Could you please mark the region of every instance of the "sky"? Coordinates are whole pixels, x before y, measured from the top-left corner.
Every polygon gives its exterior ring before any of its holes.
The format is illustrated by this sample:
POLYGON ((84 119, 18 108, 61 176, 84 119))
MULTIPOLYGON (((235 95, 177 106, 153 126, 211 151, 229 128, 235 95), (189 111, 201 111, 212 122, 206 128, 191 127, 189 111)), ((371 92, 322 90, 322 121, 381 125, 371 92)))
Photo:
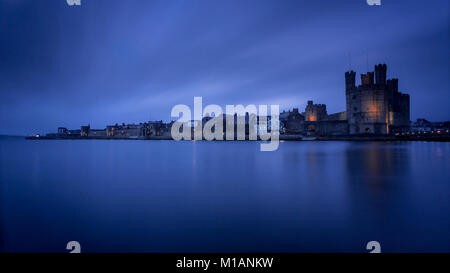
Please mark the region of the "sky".
POLYGON ((203 104, 220 104, 223 108, 227 104, 279 104, 282 111, 297 107, 303 110, 308 100, 327 105, 328 113, 345 111, 344 72, 350 69, 357 71, 357 83, 361 82, 359 74, 371 71, 376 63, 386 63, 388 67, 388 78, 399 78, 399 90, 411 95, 411 119, 424 118, 434 121, 450 120, 449 93, 449 0, 424 1, 420 0, 381 0, 381 6, 368 6, 365 0, 334 1, 242 0, 142 0, 81 0, 81 6, 68 6, 65 0, 0 0, 0 134, 24 135, 55 132, 59 126, 75 129, 88 124, 93 128, 104 128, 107 124, 142 122, 150 120, 171 120, 170 114, 172 107, 179 103, 193 106, 193 96, 203 96, 203 104))

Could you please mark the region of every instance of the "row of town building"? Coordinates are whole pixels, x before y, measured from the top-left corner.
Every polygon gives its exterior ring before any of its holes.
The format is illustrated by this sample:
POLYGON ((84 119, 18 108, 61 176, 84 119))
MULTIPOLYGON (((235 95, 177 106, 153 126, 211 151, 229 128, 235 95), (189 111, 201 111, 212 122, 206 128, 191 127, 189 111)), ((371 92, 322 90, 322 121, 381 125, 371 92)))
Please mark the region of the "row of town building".
POLYGON ((116 123, 115 125, 109 125, 104 129, 92 129, 89 125, 85 126, 81 126, 81 128, 76 130, 70 130, 64 127, 59 127, 57 133, 47 134, 48 137, 82 137, 115 138, 113 137, 122 138, 133 138, 155 136, 165 136, 169 137, 170 133, 171 123, 165 123, 162 121, 152 121, 136 124, 127 124, 123 123, 120 125, 116 123))

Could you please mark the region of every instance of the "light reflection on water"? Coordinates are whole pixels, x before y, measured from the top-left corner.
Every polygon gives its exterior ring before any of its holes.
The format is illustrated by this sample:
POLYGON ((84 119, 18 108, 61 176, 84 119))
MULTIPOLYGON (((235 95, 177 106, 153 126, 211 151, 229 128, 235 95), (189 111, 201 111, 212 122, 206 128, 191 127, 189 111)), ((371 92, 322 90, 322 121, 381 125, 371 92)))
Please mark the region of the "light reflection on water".
POLYGON ((282 142, 276 152, 260 152, 258 143, 251 142, 199 142, 95 140, 81 141, 32 141, 4 139, 0 141, 1 245, 3 251, 38 251, 65 252, 65 244, 73 239, 79 241, 86 252, 125 252, 129 251, 164 252, 252 251, 259 252, 328 252, 332 251, 365 252, 365 244, 372 240, 379 241, 385 252, 412 251, 450 251, 449 218, 449 143, 405 142, 282 142))

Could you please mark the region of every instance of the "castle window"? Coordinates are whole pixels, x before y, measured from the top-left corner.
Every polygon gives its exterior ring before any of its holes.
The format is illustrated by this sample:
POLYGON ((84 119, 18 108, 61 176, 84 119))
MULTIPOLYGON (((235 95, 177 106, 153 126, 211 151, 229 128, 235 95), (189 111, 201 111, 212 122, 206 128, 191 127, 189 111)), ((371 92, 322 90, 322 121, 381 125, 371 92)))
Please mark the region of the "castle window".
POLYGON ((354 95, 353 94, 352 99, 356 99, 356 95, 354 95))
POLYGON ((354 107, 354 111, 357 111, 357 107, 354 107))
POLYGON ((365 128, 365 132, 368 133, 370 132, 370 128, 366 127, 368 128, 365 128))

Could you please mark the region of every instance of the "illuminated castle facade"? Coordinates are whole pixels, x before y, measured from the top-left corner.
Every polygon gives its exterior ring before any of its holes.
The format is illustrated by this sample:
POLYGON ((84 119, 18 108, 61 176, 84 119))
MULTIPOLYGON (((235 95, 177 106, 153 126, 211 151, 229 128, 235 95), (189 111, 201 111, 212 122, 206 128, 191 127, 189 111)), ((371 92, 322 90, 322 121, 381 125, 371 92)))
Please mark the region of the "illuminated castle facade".
POLYGON ((400 131, 408 130, 410 125, 410 99, 409 95, 398 91, 398 79, 386 79, 387 68, 386 64, 377 64, 374 72, 369 72, 361 75, 361 84, 356 86, 356 72, 352 71, 345 72, 346 111, 331 114, 327 114, 326 104, 316 104, 309 100, 303 113, 299 113, 298 108, 294 108, 294 111, 284 112, 280 114, 280 121, 282 122, 284 133, 288 134, 337 135, 385 135, 400 131))
POLYGON ((392 130, 400 129, 404 127, 408 127, 410 123, 410 99, 409 95, 398 91, 398 79, 386 79, 387 68, 386 64, 379 64, 375 66, 375 71, 365 74, 361 74, 361 83, 358 87, 355 80, 356 74, 353 70, 345 73, 346 103, 346 112, 350 135, 365 134, 388 134, 392 130))

